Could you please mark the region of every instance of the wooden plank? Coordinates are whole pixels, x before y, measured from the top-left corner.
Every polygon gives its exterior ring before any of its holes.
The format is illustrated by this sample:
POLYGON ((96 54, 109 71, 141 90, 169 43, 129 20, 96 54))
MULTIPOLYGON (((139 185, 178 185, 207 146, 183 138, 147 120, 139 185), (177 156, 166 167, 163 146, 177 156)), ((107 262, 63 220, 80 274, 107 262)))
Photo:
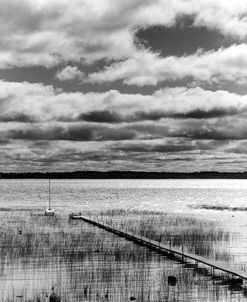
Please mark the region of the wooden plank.
POLYGON ((81 219, 89 223, 99 227, 117 235, 121 236, 134 241, 140 244, 151 247, 164 252, 169 253, 175 254, 180 256, 186 258, 202 263, 213 268, 241 278, 247 281, 247 272, 246 272, 229 267, 219 262, 194 254, 186 252, 173 248, 169 247, 169 246, 139 235, 117 229, 114 228, 108 225, 103 224, 102 222, 96 221, 86 217, 77 215, 73 216, 72 214, 71 219, 81 219))

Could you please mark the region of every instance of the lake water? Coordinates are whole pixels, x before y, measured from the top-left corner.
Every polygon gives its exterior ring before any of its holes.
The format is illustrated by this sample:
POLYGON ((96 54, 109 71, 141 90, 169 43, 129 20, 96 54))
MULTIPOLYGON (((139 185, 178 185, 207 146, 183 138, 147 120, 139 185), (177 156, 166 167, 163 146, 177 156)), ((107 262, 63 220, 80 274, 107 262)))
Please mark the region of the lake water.
MULTIPOLYGON (((51 180, 51 202, 57 214, 67 215, 71 212, 86 211, 91 211, 95 213, 114 208, 134 210, 139 210, 162 211, 170 213, 188 214, 198 217, 202 217, 220 222, 224 227, 237 232, 246 233, 247 219, 247 180, 168 180, 109 180, 51 180)), ((42 210, 48 205, 48 180, 2 180, 0 182, 0 208, 18 208, 42 210)), ((246 248, 245 245, 238 248, 246 248)))
MULTIPOLYGON (((138 210, 157 211, 195 217, 215 221, 222 229, 238 234, 238 240, 229 243, 228 249, 234 257, 232 265, 238 268, 247 268, 247 180, 121 180, 114 180, 51 180, 51 203, 57 214, 61 216, 67 216, 71 212, 91 212, 96 215, 102 211, 109 209, 117 209, 138 210)), ((8 180, 0 179, 0 207, 4 213, 10 210, 24 210, 43 211, 48 204, 48 180, 8 180)), ((224 291, 220 290, 212 295, 197 296, 201 289, 199 284, 196 291, 195 287, 185 294, 185 298, 175 296, 163 301, 187 301, 189 296, 191 301, 245 301, 246 297, 241 293, 230 294, 227 289, 224 291)), ((160 265, 160 261, 169 266, 176 263, 158 259, 156 255, 151 266, 160 265)), ((207 282, 208 288, 203 285, 205 293, 212 284, 207 282)), ((32 272, 36 279, 39 272, 32 272)), ((114 300, 121 302, 121 295, 114 300)), ((14 269, 9 270, 11 275, 15 274, 14 269)), ((5 302, 8 300, 0 300, 5 302)))
MULTIPOLYGON (((192 213, 202 215, 210 213, 205 210, 204 206, 212 207, 216 206, 234 208, 238 208, 243 211, 247 206, 247 180, 141 180, 85 180, 51 180, 51 197, 53 205, 60 213, 71 209, 92 210, 98 211, 113 207, 118 208, 140 209, 192 213)), ((48 199, 48 180, 8 180, 0 179, 0 207, 22 207, 43 208, 47 205, 48 199)), ((211 211, 210 214, 217 214, 219 211, 211 211)))

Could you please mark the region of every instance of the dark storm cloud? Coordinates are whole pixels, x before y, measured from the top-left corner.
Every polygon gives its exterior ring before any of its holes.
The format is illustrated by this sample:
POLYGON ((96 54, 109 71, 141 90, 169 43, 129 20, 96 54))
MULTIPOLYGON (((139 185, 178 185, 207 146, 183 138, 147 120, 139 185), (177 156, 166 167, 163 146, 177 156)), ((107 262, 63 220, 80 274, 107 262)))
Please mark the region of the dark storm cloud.
POLYGON ((192 119, 206 119, 224 117, 230 115, 236 115, 240 113, 238 109, 236 108, 213 108, 209 110, 206 110, 198 109, 185 112, 171 112, 159 111, 143 112, 139 112, 135 113, 135 117, 132 119, 137 121, 140 120, 153 120, 153 121, 162 119, 163 118, 185 119, 191 118, 192 119))
POLYGON ((174 138, 183 138, 189 140, 212 140, 222 142, 220 141, 235 140, 243 140, 247 139, 247 126, 243 119, 241 120, 236 119, 233 117, 229 117, 231 120, 224 118, 220 119, 216 119, 211 121, 203 119, 184 119, 186 120, 181 119, 177 120, 171 119, 163 121, 158 123, 154 122, 145 122, 129 124, 125 126, 125 129, 135 130, 138 134, 138 137, 142 139, 156 139, 173 137, 174 138))
POLYGON ((8 131, 5 135, 9 138, 15 139, 30 140, 66 140, 85 141, 94 140, 94 129, 87 127, 83 126, 81 127, 77 126, 71 127, 55 126, 51 126, 46 128, 35 125, 29 125, 28 127, 17 129, 13 129, 8 131))
POLYGON ((133 112, 129 114, 122 115, 118 113, 117 112, 104 110, 105 111, 94 111, 83 114, 79 116, 78 120, 83 120, 88 122, 105 123, 115 123, 132 122, 148 120, 153 120, 155 121, 165 117, 170 117, 171 115, 167 113, 159 111, 143 112, 141 111, 133 112))
MULTIPOLYGON (((77 126, 68 127, 65 131, 62 131, 62 135, 59 136, 58 139, 70 140, 79 141, 87 141, 94 140, 95 138, 95 133, 96 129, 95 128, 91 128, 86 126, 76 125, 77 126)), ((64 128, 62 129, 64 130, 64 128)))
POLYGON ((182 145, 172 144, 168 144, 166 145, 160 145, 152 147, 151 151, 154 152, 159 152, 163 153, 170 152, 179 152, 190 151, 198 149, 197 146, 189 145, 182 145))
POLYGON ((1 115, 0 113, 0 122, 11 122, 28 123, 34 123, 36 120, 36 118, 23 113, 13 113, 15 114, 1 115))
POLYGON ((71 124, 49 125, 42 125, 30 124, 24 127, 17 127, 14 129, 7 130, 2 132, 2 135, 7 138, 13 139, 28 140, 36 140, 40 141, 45 140, 54 141, 58 140, 79 141, 108 141, 127 140, 131 140, 137 137, 137 133, 135 130, 123 127, 115 128, 111 128, 107 126, 94 126, 82 124, 71 124))
POLYGON ((120 123, 127 122, 125 123, 133 122, 149 120, 153 120, 155 121, 165 117, 169 117, 173 115, 171 114, 160 111, 155 111, 147 112, 141 111, 133 112, 129 114, 122 115, 118 113, 117 112, 104 110, 105 111, 93 111, 88 113, 82 114, 79 116, 78 120, 83 120, 88 122, 105 123, 120 123))
MULTIPOLYGON (((160 110, 156 111, 151 110, 150 112, 144 111, 139 111, 128 114, 122 115, 114 111, 105 110, 101 111, 92 111, 85 113, 80 114, 79 116, 74 118, 66 117, 57 117, 56 121, 67 122, 83 121, 93 123, 103 123, 110 124, 125 123, 129 123, 143 121, 158 121, 165 118, 180 119, 205 119, 218 118, 240 114, 239 110, 236 108, 214 108, 208 111, 199 109, 186 112, 168 112, 160 110)), ((38 116, 33 116, 22 113, 15 113, 10 114, 0 115, 0 122, 7 122, 30 123, 37 123, 39 120, 38 116)), ((242 110, 242 114, 246 110, 242 110)))
POLYGON ((131 129, 126 129, 123 127, 124 128, 114 129, 109 129, 99 130, 98 135, 98 140, 117 140, 115 141, 122 140, 132 140, 136 138, 137 136, 137 132, 131 129))
POLYGON ((0 145, 3 145, 4 146, 11 142, 11 140, 9 139, 4 138, 0 138, 0 145))
POLYGON ((143 152, 153 152, 168 153, 177 152, 190 151, 198 149, 198 147, 194 145, 186 143, 186 141, 183 145, 183 143, 177 144, 175 141, 172 145, 172 143, 166 143, 155 145, 138 143, 140 144, 135 143, 129 144, 119 147, 116 147, 124 151, 133 152, 138 152, 136 153, 143 152))
MULTIPOLYGON (((63 140, 79 142, 82 141, 105 141, 140 140, 138 141, 171 138, 175 138, 182 139, 193 142, 195 140, 202 141, 209 140, 217 142, 223 142, 231 140, 243 140, 247 139, 247 127, 244 116, 237 119, 232 115, 211 119, 205 119, 205 113, 197 112, 196 118, 192 115, 186 118, 179 117, 178 119, 171 118, 158 121, 154 120, 144 120, 125 123, 120 124, 88 122, 65 123, 58 122, 37 124, 25 123, 6 123, 5 130, 1 130, 1 135, 3 139, 25 140, 30 141, 34 140, 39 141, 45 140, 54 141, 63 140)), ((151 144, 150 152, 177 152, 196 149, 207 150, 213 150, 217 143, 209 145, 205 144, 197 145, 187 143, 180 144, 161 146, 153 148, 151 144)), ((215 112, 210 112, 207 117, 212 117, 216 116, 215 112)), ((222 115, 218 111, 217 115, 222 115)))
POLYGON ((80 141, 86 140, 97 141, 104 141, 131 140, 136 138, 137 134, 136 130, 124 128, 126 127, 113 128, 106 126, 105 127, 99 126, 90 127, 92 126, 77 125, 79 126, 69 126, 66 134, 63 139, 75 140, 80 141))
POLYGON ((186 130, 186 125, 182 131, 182 129, 178 131, 171 132, 171 135, 175 137, 182 137, 190 139, 209 140, 221 141, 230 140, 243 140, 247 139, 247 130, 242 128, 242 125, 238 125, 236 126, 232 125, 229 123, 230 124, 222 125, 207 125, 200 126, 197 128, 189 128, 189 126, 186 130))
POLYGON ((111 111, 103 110, 105 111, 94 111, 86 113, 81 114, 78 118, 78 120, 82 120, 91 122, 106 123, 118 123, 123 121, 123 119, 118 113, 111 111))
POLYGON ((199 109, 190 111, 185 113, 179 113, 171 114, 171 117, 176 118, 184 118, 203 119, 218 118, 227 116, 236 115, 240 113, 238 109, 236 108, 214 108, 212 109, 207 111, 199 109))
POLYGON ((137 111, 127 115, 122 115, 114 111, 105 110, 103 111, 93 111, 86 113, 80 114, 76 120, 82 120, 87 122, 102 123, 121 123, 125 122, 127 123, 131 122, 146 121, 157 121, 164 118, 183 119, 205 119, 218 118, 227 116, 236 115, 240 113, 237 108, 213 108, 209 110, 198 109, 185 112, 168 112, 160 110, 142 111, 137 111))

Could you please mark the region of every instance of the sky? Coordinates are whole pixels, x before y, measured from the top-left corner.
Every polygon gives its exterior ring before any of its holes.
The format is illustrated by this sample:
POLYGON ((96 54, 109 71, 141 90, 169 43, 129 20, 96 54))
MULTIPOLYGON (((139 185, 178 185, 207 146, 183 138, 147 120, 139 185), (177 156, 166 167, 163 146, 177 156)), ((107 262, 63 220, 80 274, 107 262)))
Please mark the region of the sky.
POLYGON ((218 171, 230 172, 247 171, 247 0, 241 0, 47 0, 0 0, 0 172, 32 172, 94 170, 99 171, 120 170, 170 172, 218 171))

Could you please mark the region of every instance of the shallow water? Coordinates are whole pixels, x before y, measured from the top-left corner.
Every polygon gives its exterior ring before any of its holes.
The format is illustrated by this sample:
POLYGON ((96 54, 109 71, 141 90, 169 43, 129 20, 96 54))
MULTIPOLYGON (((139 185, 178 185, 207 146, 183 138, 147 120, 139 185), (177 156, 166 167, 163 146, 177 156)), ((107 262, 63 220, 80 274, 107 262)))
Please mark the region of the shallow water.
MULTIPOLYGON (((105 289, 109 288, 109 301, 128 301, 131 295, 139 297, 142 302, 144 295, 148 301, 241 301, 246 299, 244 292, 230 291, 227 286, 218 285, 211 277, 196 273, 193 268, 186 268, 181 264, 149 251, 150 255, 150 261, 126 263, 123 265, 111 255, 107 261, 98 254, 83 260, 83 266, 88 263, 87 272, 98 270, 99 274, 103 271, 112 263, 113 275, 111 280, 105 284, 98 281, 92 280, 91 289, 92 293, 86 297, 80 292, 83 288, 81 280, 89 286, 89 278, 85 271, 80 269, 80 263, 69 264, 56 257, 51 261, 47 261, 47 267, 38 266, 37 260, 20 261, 5 266, 5 272, 1 274, 1 293, 2 301, 8 301, 6 298, 24 294, 22 289, 26 288, 25 301, 33 296, 34 290, 48 291, 51 284, 55 284, 63 297, 68 296, 67 301, 83 301, 79 296, 82 295, 85 301, 104 301, 105 289), (166 281, 169 274, 178 276, 180 287, 169 288, 166 281), (127 268, 133 267, 133 276, 127 268), (32 281, 32 287, 26 285, 32 281)), ((247 180, 242 180, 51 180, 51 200, 57 214, 61 216, 66 216, 71 212, 91 212, 95 215, 101 211, 114 208, 136 210, 163 211, 167 213, 175 213, 187 216, 199 217, 214 221, 225 230, 238 234, 237 241, 230 242, 227 247, 234 257, 232 265, 238 268, 244 268, 247 264, 247 240, 246 236, 247 216, 247 180)), ((33 213, 43 211, 48 203, 48 180, 5 180, 1 179, 0 184, 0 205, 2 216, 6 214, 11 218, 10 210, 21 210, 20 215, 24 217, 30 213, 24 211, 32 209, 33 213)), ((104 248, 111 246, 112 236, 103 232, 100 236, 106 238, 104 248)), ((118 239, 121 244, 126 244, 126 242, 118 239)), ((82 226, 86 229, 93 229, 88 226, 82 226)), ((137 248, 143 252, 144 248, 137 248)))

